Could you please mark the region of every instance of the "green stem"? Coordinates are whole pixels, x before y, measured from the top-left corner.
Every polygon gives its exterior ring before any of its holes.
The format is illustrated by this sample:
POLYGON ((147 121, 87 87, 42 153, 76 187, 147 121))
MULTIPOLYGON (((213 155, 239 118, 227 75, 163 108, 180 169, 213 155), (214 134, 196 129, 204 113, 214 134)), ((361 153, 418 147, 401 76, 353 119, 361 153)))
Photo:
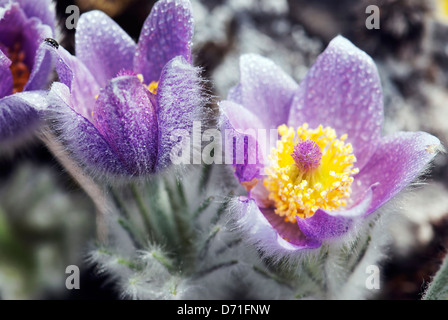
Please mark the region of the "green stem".
POLYGON ((120 195, 112 186, 108 187, 111 197, 117 208, 123 217, 118 218, 118 223, 126 230, 127 230, 133 242, 136 247, 141 248, 145 245, 145 236, 141 231, 135 224, 130 213, 120 195))
POLYGON ((423 300, 448 300, 448 253, 445 257, 441 267, 429 285, 423 297, 423 300))
POLYGON ((199 256, 198 254, 199 259, 204 259, 209 248, 210 243, 212 240, 217 235, 221 228, 217 227, 215 228, 214 228, 205 241, 203 246, 201 250, 200 251, 199 256))
POLYGON ((349 271, 348 273, 350 274, 354 272, 355 268, 357 267, 364 257, 368 249, 371 242, 371 237, 369 234, 366 239, 362 245, 361 248, 357 248, 359 249, 354 252, 358 252, 355 256, 354 262, 350 264, 349 271))
POLYGON ((169 271, 173 271, 175 269, 171 261, 166 257, 158 252, 154 251, 152 253, 153 258, 156 260, 169 271))
POLYGON ((125 218, 118 218, 118 222, 128 233, 135 246, 138 248, 143 248, 145 244, 145 237, 141 233, 135 226, 133 226, 135 225, 125 218))
POLYGON ((193 214, 193 219, 196 220, 197 220, 202 213, 208 208, 214 198, 215 197, 211 196, 207 198, 199 205, 199 206, 195 211, 193 214))
POLYGON ((244 240, 241 238, 237 238, 232 240, 220 248, 221 249, 216 250, 215 254, 218 255, 219 255, 236 246, 242 242, 244 240))
POLYGON ((144 224, 148 233, 148 234, 152 234, 154 230, 154 229, 150 220, 150 214, 149 210, 146 206, 140 193, 135 184, 132 183, 130 187, 131 191, 132 194, 135 200, 137 205, 144 224))
POLYGON ((238 263, 238 260, 231 260, 231 261, 220 263, 209 268, 198 272, 191 278, 197 279, 205 276, 213 272, 223 268, 232 266, 238 263))
POLYGON ((293 287, 291 285, 284 281, 280 278, 270 273, 255 265, 253 266, 253 270, 265 277, 271 279, 276 282, 291 289, 293 289, 293 287))
POLYGON ((190 227, 190 221, 188 218, 188 210, 181 182, 176 178, 176 188, 174 191, 171 187, 169 182, 165 179, 164 182, 165 189, 167 193, 169 198, 172 215, 172 219, 174 223, 175 230, 171 231, 173 235, 171 238, 178 240, 174 244, 175 251, 179 252, 179 256, 187 257, 191 256, 192 248, 192 231, 190 227))
POLYGON ((211 175, 212 167, 211 165, 204 165, 204 166, 202 169, 202 174, 201 174, 199 186, 200 192, 203 192, 206 188, 211 175))
POLYGON ((180 179, 178 178, 176 178, 176 185, 179 196, 182 204, 187 208, 188 203, 187 201, 183 187, 183 185, 180 179))
POLYGON ((123 215, 126 219, 131 220, 131 215, 124 202, 118 192, 111 186, 108 187, 109 192, 111 195, 112 199, 114 202, 117 208, 123 215))
POLYGON ((110 257, 116 258, 116 262, 121 265, 125 266, 133 270, 137 271, 141 271, 142 269, 142 267, 134 262, 132 261, 116 255, 115 253, 105 248, 99 248, 97 251, 97 252, 110 257))
POLYGON ((212 224, 216 224, 219 220, 227 208, 232 197, 234 193, 233 192, 233 191, 229 193, 224 201, 219 207, 217 210, 217 213, 213 218, 211 222, 212 224))
POLYGON ((129 260, 122 258, 117 258, 117 263, 121 265, 123 265, 133 270, 138 271, 142 271, 142 267, 129 260))

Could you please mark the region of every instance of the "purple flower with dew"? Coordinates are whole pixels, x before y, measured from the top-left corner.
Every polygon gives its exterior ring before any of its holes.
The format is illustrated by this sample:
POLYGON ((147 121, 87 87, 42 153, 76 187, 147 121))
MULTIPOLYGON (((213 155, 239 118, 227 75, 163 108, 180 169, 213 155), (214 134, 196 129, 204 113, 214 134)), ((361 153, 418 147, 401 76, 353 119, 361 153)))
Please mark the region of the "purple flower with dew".
POLYGON ((192 66, 191 44, 193 33, 193 20, 190 2, 185 0, 161 0, 156 3, 144 24, 137 44, 107 15, 99 11, 90 11, 80 16, 75 37, 76 56, 72 56, 63 48, 47 47, 55 58, 56 69, 60 81, 53 84, 48 95, 49 111, 56 121, 60 137, 74 158, 84 167, 94 173, 110 176, 141 176, 161 171, 171 164, 171 149, 179 141, 171 136, 177 131, 191 132, 193 121, 201 116, 199 109, 204 103, 198 69, 192 66))
POLYGON ((432 135, 422 132, 400 132, 386 136, 381 136, 383 116, 383 100, 380 81, 376 67, 371 58, 342 36, 338 36, 330 42, 327 48, 320 56, 299 85, 268 59, 252 54, 242 56, 240 62, 240 83, 229 91, 228 99, 220 103, 222 130, 230 130, 233 143, 226 144, 226 153, 233 154, 235 175, 248 191, 248 196, 238 198, 234 203, 234 210, 237 214, 237 221, 242 230, 268 254, 275 255, 293 254, 344 238, 359 223, 418 177, 434 157, 440 145, 440 141, 432 135), (278 130, 275 141, 267 148, 257 132, 273 128, 278 130), (239 143, 243 145, 245 152, 241 162, 235 161, 239 143), (257 161, 247 161, 251 157, 257 161))
POLYGON ((18 0, 12 1, 0 0, 0 146, 0 150, 6 145, 26 137, 38 123, 38 111, 45 107, 44 91, 51 71, 51 60, 45 57, 45 51, 41 45, 44 39, 53 37, 55 15, 52 9, 50 0, 18 0))

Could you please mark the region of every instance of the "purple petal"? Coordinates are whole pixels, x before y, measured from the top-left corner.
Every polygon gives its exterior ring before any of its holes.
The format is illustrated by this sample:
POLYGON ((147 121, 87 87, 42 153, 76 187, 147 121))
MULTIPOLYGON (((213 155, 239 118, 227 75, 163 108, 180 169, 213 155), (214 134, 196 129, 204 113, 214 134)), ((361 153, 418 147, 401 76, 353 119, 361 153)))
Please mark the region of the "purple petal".
POLYGON ((408 185, 422 173, 437 153, 440 143, 439 139, 429 134, 422 132, 399 132, 382 138, 378 143, 376 151, 364 168, 355 178, 354 185, 361 189, 377 183, 378 185, 373 193, 372 202, 368 210, 367 214, 374 211, 408 185))
POLYGON ((263 180, 259 180, 256 185, 248 192, 249 198, 254 199, 258 207, 263 211, 263 209, 273 207, 273 203, 269 200, 269 192, 265 187, 263 183, 263 180))
POLYGON ((308 218, 301 218, 297 216, 297 223, 301 231, 310 239, 316 239, 320 241, 339 237, 347 233, 352 227, 356 219, 362 217, 367 211, 371 203, 373 193, 371 187, 360 202, 347 210, 335 211, 329 211, 321 209, 317 210, 314 215, 308 218))
POLYGON ((7 47, 12 47, 19 40, 24 29, 25 24, 28 19, 18 4, 13 3, 9 3, 4 7, 0 8, 0 43, 7 47))
POLYGON ((137 49, 134 61, 134 71, 144 76, 145 83, 148 84, 153 81, 158 81, 163 68, 168 61, 177 56, 183 56, 187 62, 192 63, 191 49, 194 25, 193 24, 192 10, 190 2, 186 0, 161 0, 156 2, 144 24, 138 42, 137 49))
POLYGON ((376 67, 371 58, 343 37, 339 36, 330 42, 327 49, 321 54, 300 85, 299 90, 295 95, 288 122, 291 126, 299 126, 306 122, 313 128, 320 125, 333 127, 338 135, 348 134, 348 142, 352 143, 357 160, 357 166, 360 170, 375 151, 377 141, 380 137, 383 115, 383 99, 380 81, 376 67))
POLYGON ((9 143, 33 132, 36 128, 39 122, 39 112, 47 108, 46 96, 46 92, 42 91, 34 91, 32 92, 23 92, 14 94, 0 99, 0 145, 4 143, 9 143))
POLYGON ((13 80, 12 75, 10 69, 11 62, 7 56, 0 50, 0 98, 4 98, 2 97, 12 94, 13 86, 13 80))
MULTIPOLYGON (((54 31, 54 25, 56 17, 55 16, 55 12, 52 4, 52 0, 14 0, 14 2, 18 4, 20 8, 24 13, 27 18, 36 18, 44 24, 49 26, 54 31)), ((10 0, 0 0, 0 7, 7 7, 12 1, 10 0)))
POLYGON ((115 22, 103 12, 95 10, 82 14, 78 22, 75 39, 76 55, 92 73, 101 87, 105 86, 107 81, 117 76, 118 72, 122 70, 133 70, 133 59, 136 48, 136 44, 128 34, 115 22))
POLYGON ((75 111, 71 105, 73 102, 71 98, 69 88, 61 83, 54 83, 48 95, 48 99, 50 115, 54 121, 56 128, 60 133, 60 137, 75 159, 88 169, 94 173, 110 174, 115 175, 124 175, 129 173, 118 157, 100 133, 92 123, 75 111))
POLYGON ((51 29, 46 25, 41 24, 37 19, 31 19, 25 24, 24 28, 22 42, 22 47, 25 53, 25 62, 29 67, 31 72, 33 70, 37 51, 43 40, 53 36, 51 29))
POLYGON ((52 4, 52 0, 14 0, 19 3, 21 8, 25 13, 28 18, 36 17, 44 24, 49 26, 53 31, 54 29, 55 18, 56 19, 54 10, 52 4))
POLYGON ((153 172, 157 154, 157 118, 154 105, 150 97, 151 93, 147 89, 136 76, 124 76, 115 78, 109 82, 105 89, 100 92, 94 112, 94 122, 99 131, 105 138, 111 147, 126 166, 129 172, 139 175, 145 174, 153 172))
POLYGON ((73 56, 69 53, 61 46, 57 49, 49 45, 45 45, 45 48, 51 52, 55 60, 56 71, 59 77, 60 82, 69 87, 72 97, 73 103, 69 105, 74 108, 74 110, 88 120, 92 119, 92 114, 96 101, 95 97, 98 95, 100 88, 98 84, 90 72, 82 62, 77 57, 73 56))
POLYGON ((231 126, 236 130, 242 132, 253 129, 255 130, 260 129, 265 129, 264 125, 255 113, 251 112, 250 110, 239 104, 228 100, 224 100, 219 103, 220 110, 221 112, 221 116, 228 120, 231 126))
POLYGON ((237 220, 237 225, 242 233, 269 255, 277 255, 282 256, 285 254, 291 254, 299 252, 303 250, 317 248, 321 245, 320 241, 309 239, 304 236, 296 225, 285 222, 274 213, 263 209, 263 214, 253 199, 241 198, 233 202, 235 216, 237 220), (284 239, 288 237, 291 239, 284 239))
POLYGON ((224 133, 223 138, 223 143, 225 150, 226 159, 225 163, 234 165, 236 169, 235 174, 241 182, 250 181, 255 178, 259 178, 263 173, 265 154, 270 148, 267 147, 269 131, 266 131, 266 139, 264 143, 257 141, 258 133, 264 133, 258 129, 264 129, 264 126, 260 119, 252 112, 240 105, 230 101, 223 101, 219 103, 221 114, 220 120, 221 124, 221 132, 224 133))
POLYGON ((156 97, 158 107, 157 111, 159 127, 159 138, 158 158, 156 166, 156 170, 160 170, 165 168, 171 164, 171 153, 174 145, 179 142, 171 140, 173 132, 180 131, 187 132, 191 135, 193 131, 193 121, 202 119, 201 108, 204 104, 204 99, 202 95, 201 82, 198 72, 199 70, 190 64, 182 57, 178 56, 167 63, 165 67, 162 71, 156 97))
POLYGON ((286 240, 290 243, 300 246, 306 243, 307 240, 304 234, 301 232, 296 224, 289 222, 285 222, 284 218, 275 213, 273 208, 259 208, 262 213, 269 223, 273 227, 280 237, 286 240))
POLYGON ((48 84, 49 79, 52 69, 52 62, 51 55, 46 48, 47 44, 43 43, 42 42, 37 51, 35 59, 33 68, 28 81, 24 88, 24 91, 37 90, 46 88, 48 84))
POLYGON ((265 128, 277 128, 280 124, 287 124, 292 98, 298 87, 297 83, 270 60, 254 54, 245 54, 240 59, 240 81, 239 85, 230 91, 228 99, 243 105, 253 113, 258 115, 265 128))

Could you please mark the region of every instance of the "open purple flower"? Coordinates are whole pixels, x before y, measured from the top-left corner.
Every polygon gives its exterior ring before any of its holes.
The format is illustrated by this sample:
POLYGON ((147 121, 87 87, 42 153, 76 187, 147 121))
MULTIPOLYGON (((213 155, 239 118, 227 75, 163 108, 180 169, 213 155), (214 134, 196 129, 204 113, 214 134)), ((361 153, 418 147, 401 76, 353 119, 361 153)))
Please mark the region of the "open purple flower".
POLYGON ((47 47, 56 58, 56 70, 61 82, 54 83, 48 96, 50 113, 57 118, 57 128, 63 141, 76 160, 90 171, 109 175, 140 176, 160 171, 171 164, 170 152, 177 140, 170 137, 175 130, 185 130, 189 132, 203 102, 198 70, 192 66, 191 45, 193 33, 193 22, 190 2, 185 0, 167 1, 157 1, 145 22, 137 44, 111 18, 99 11, 87 12, 80 17, 75 38, 76 56, 72 56, 63 48, 47 47))
POLYGON ((18 0, 12 1, 0 0, 0 146, 12 141, 18 140, 27 134, 37 124, 38 116, 38 110, 44 105, 43 92, 37 91, 45 89, 51 69, 51 59, 46 59, 44 49, 40 46, 43 40, 53 36, 55 14, 50 8, 50 0, 37 1, 33 0, 18 0))
POLYGON ((228 100, 220 102, 222 128, 231 132, 230 136, 233 141, 225 151, 233 155, 236 176, 248 191, 248 197, 241 197, 236 200, 234 209, 237 214, 239 224, 246 234, 268 253, 277 254, 292 253, 319 247, 324 243, 339 239, 410 183, 420 174, 436 154, 440 143, 436 137, 423 132, 400 132, 387 136, 381 136, 383 116, 383 101, 380 81, 376 67, 372 59, 346 39, 338 35, 318 58, 302 82, 298 85, 271 61, 256 55, 246 55, 241 58, 240 65, 241 76, 240 83, 229 92, 228 100), (255 129, 266 129, 277 128, 276 140, 267 148, 255 129), (236 154, 238 143, 244 144, 244 156, 236 154), (239 156, 243 161, 235 161, 239 156))

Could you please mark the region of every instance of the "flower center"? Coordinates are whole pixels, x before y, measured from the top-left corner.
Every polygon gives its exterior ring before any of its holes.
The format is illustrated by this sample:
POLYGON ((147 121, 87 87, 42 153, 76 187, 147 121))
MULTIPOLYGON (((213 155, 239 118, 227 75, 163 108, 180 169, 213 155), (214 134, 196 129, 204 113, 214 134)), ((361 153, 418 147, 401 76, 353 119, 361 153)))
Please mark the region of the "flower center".
POLYGON ((265 169, 267 176, 264 180, 264 185, 269 193, 269 198, 275 205, 275 213, 283 217, 287 222, 296 222, 296 216, 303 218, 311 217, 319 208, 333 210, 346 205, 351 193, 351 185, 354 180, 352 176, 360 171, 352 166, 356 161, 351 143, 345 143, 347 135, 343 135, 338 139, 335 130, 329 127, 324 128, 320 125, 317 129, 309 129, 306 123, 295 131, 294 128, 283 125, 278 127, 280 139, 270 155, 271 165, 265 169))
POLYGON ((30 73, 29 69, 25 63, 25 52, 21 48, 20 43, 17 42, 12 48, 7 48, 7 55, 11 61, 10 70, 12 75, 13 81, 13 93, 21 92, 24 88, 29 79, 30 73))

